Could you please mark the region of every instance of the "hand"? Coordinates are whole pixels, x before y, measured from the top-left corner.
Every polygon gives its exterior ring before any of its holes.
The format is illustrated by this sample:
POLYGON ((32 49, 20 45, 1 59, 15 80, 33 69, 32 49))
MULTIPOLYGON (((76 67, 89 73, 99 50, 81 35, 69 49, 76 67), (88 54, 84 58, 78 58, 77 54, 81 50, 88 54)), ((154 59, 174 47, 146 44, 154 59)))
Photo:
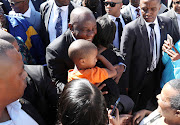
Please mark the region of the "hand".
POLYGON ((143 118, 151 113, 151 111, 143 109, 144 110, 141 110, 135 113, 133 117, 133 125, 136 125, 140 123, 140 122, 143 118))
POLYGON ((121 77, 124 71, 124 67, 125 69, 124 65, 119 65, 117 64, 114 66, 117 72, 117 75, 113 77, 114 81, 118 84, 121 77))
POLYGON ((101 90, 107 85, 105 83, 101 85, 100 84, 102 83, 98 83, 94 85, 97 87, 98 87, 98 89, 102 92, 102 96, 103 95, 108 94, 108 91, 104 91, 103 93, 101 90))
POLYGON ((165 40, 162 48, 163 51, 167 53, 170 57, 172 61, 176 61, 176 60, 180 59, 180 54, 176 48, 175 48, 173 44, 172 46, 172 48, 171 48, 168 42, 166 41, 165 40), (172 49, 173 47, 174 51, 175 50, 174 52, 172 49))
POLYGON ((131 123, 132 119, 132 115, 126 114, 119 115, 119 111, 116 107, 116 117, 114 118, 109 114, 113 111, 111 110, 108 111, 109 125, 127 125, 131 123))

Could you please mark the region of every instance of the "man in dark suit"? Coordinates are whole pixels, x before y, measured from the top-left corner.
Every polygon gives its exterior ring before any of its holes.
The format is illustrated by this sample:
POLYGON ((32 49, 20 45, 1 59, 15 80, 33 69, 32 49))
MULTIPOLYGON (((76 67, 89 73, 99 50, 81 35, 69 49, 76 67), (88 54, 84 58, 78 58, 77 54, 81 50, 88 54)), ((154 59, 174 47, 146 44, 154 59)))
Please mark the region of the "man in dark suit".
POLYGON ((130 0, 128 5, 124 7, 121 9, 121 13, 127 16, 130 16, 131 18, 131 20, 135 20, 137 18, 141 15, 139 3, 140 3, 140 0, 130 0))
POLYGON ((163 14, 161 14, 161 16, 168 17, 170 17, 172 19, 173 25, 173 37, 172 35, 173 39, 173 42, 176 43, 180 38, 180 14, 179 16, 180 12, 179 5, 180 4, 180 0, 173 0, 172 7, 173 5, 173 8, 167 12, 163 14))
POLYGON ((37 113, 38 112, 33 112, 34 110, 37 111, 33 108, 31 108, 27 105, 24 105, 24 101, 23 104, 22 106, 19 102, 18 99, 22 97, 24 93, 24 91, 27 85, 26 82, 27 73, 24 70, 22 59, 22 57, 18 51, 14 48, 12 44, 7 42, 7 41, 0 39, 0 66, 1 69, 0 74, 0 90, 1 88, 0 95, 0 99, 1 111, 0 122, 2 123, 6 122, 6 124, 10 124, 12 123, 18 125, 22 124, 31 125, 45 125, 45 123, 39 119, 41 119, 37 113))
POLYGON ((169 18, 157 16, 159 10, 161 6, 160 4, 160 0, 140 0, 140 4, 142 16, 135 20, 125 26, 122 36, 120 50, 125 59, 125 63, 127 67, 126 71, 124 75, 122 75, 122 87, 127 88, 129 96, 134 100, 135 104, 135 111, 146 107, 148 101, 152 97, 153 93, 157 87, 159 87, 162 69, 161 60, 162 46, 167 37, 168 32, 171 36, 172 23, 169 18))
POLYGON ((51 77, 54 82, 58 81, 63 83, 62 85, 67 83, 67 77, 68 73, 67 71, 74 68, 74 64, 73 63, 68 56, 68 49, 71 43, 77 39, 83 39, 88 40, 92 42, 93 39, 97 31, 96 26, 96 21, 94 16, 92 12, 88 8, 82 7, 80 7, 73 10, 70 17, 69 29, 67 31, 57 38, 50 44, 49 45, 46 50, 46 60, 49 72, 51 77))
POLYGON ((42 31, 40 35, 43 40, 43 41, 45 45, 46 46, 60 35, 66 31, 68 27, 69 20, 71 11, 76 7, 77 7, 77 5, 69 0, 63 0, 65 1, 59 0, 51 0, 47 1, 42 4, 41 3, 40 9, 42 21, 42 31), (56 35, 56 26, 57 22, 61 22, 58 19, 59 15, 61 16, 60 20, 62 21, 61 24, 62 28, 61 29, 61 34, 56 35), (58 11, 61 10, 61 12, 58 11))
POLYGON ((117 48, 119 49, 120 48, 121 34, 122 36, 123 27, 128 23, 131 21, 130 17, 129 17, 125 15, 120 13, 120 9, 121 9, 123 4, 122 1, 123 0, 105 0, 105 9, 107 14, 105 16, 113 21, 116 25, 116 31, 115 38, 113 42, 113 45, 117 48))
POLYGON ((39 12, 40 10, 40 6, 42 3, 46 1, 47 0, 29 0, 29 2, 30 4, 29 4, 32 10, 34 6, 34 9, 39 12), (32 6, 31 7, 31 1, 32 3, 33 7, 32 6))

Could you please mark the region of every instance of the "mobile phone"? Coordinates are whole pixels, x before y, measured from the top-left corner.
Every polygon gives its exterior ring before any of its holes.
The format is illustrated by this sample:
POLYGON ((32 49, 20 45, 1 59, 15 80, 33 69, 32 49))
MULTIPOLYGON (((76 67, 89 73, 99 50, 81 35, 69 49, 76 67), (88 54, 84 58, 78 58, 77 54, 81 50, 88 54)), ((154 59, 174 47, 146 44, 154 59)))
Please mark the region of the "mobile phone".
POLYGON ((173 39, 168 33, 167 35, 167 40, 170 44, 171 49, 173 45, 173 39))
POLYGON ((120 96, 115 103, 111 113, 111 114, 109 115, 114 116, 114 112, 116 111, 116 108, 120 101, 120 96))

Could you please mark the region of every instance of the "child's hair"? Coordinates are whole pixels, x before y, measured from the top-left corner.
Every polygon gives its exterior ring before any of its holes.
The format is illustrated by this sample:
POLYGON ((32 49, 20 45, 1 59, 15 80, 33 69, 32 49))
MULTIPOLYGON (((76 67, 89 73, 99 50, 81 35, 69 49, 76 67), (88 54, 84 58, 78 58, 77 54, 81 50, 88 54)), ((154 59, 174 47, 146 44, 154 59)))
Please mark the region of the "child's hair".
POLYGON ((85 58, 89 56, 87 55, 90 55, 92 50, 97 50, 97 47, 91 42, 86 40, 80 39, 75 41, 70 45, 70 46, 68 50, 68 53, 69 57, 74 63, 79 60, 85 58))
POLYGON ((96 20, 97 26, 97 33, 94 38, 93 42, 96 46, 101 45, 108 48, 109 46, 113 41, 115 37, 116 30, 116 26, 114 22, 111 20, 103 16, 104 17, 100 17, 96 20))
POLYGON ((62 95, 61 93, 60 99, 58 103, 58 120, 64 125, 106 125, 108 120, 106 106, 104 98, 100 91, 95 85, 91 84, 88 80, 84 79, 76 79, 78 80, 73 80, 67 84, 63 90, 62 95))

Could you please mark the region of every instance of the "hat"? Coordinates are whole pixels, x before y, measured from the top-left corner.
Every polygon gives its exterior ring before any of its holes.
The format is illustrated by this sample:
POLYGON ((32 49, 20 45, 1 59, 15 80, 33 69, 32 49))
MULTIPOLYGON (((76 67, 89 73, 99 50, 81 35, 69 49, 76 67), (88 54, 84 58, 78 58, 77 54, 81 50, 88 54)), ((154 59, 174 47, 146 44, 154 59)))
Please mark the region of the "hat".
POLYGON ((2 1, 1 3, 0 1, 0 6, 3 5, 2 1))
POLYGON ((120 98, 120 104, 119 102, 118 107, 120 114, 126 114, 130 113, 133 109, 134 105, 134 102, 129 96, 125 95, 121 95, 119 96, 120 98))

